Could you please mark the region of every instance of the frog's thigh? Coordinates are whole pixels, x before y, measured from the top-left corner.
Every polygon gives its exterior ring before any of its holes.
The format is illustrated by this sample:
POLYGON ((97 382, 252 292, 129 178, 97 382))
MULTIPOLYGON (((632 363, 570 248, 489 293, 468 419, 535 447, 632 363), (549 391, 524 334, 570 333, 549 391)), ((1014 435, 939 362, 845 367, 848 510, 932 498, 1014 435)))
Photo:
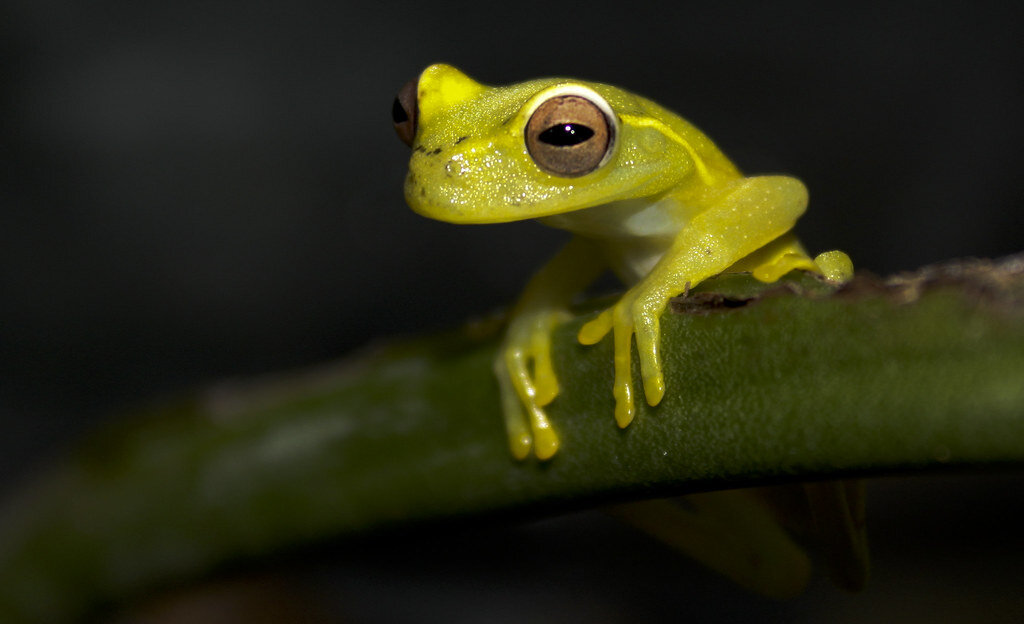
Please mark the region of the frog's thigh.
POLYGON ((751 272, 756 279, 763 282, 774 282, 791 270, 800 269, 815 272, 820 272, 818 267, 808 255, 793 233, 789 232, 772 241, 767 245, 743 258, 729 268, 727 272, 751 272))

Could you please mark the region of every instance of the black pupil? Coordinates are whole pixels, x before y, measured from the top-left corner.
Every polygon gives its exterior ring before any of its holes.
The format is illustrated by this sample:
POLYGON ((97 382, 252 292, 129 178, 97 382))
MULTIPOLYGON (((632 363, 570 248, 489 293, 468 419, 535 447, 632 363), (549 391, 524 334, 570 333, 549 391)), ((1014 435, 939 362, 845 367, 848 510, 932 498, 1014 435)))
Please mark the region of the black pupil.
POLYGON ((394 124, 400 124, 409 120, 408 114, 397 97, 396 97, 393 103, 392 112, 392 116, 394 124))
POLYGON ((565 147, 576 145, 589 139, 594 135, 594 131, 585 125, 572 123, 565 123, 552 126, 539 134, 538 139, 543 142, 554 146, 565 147))

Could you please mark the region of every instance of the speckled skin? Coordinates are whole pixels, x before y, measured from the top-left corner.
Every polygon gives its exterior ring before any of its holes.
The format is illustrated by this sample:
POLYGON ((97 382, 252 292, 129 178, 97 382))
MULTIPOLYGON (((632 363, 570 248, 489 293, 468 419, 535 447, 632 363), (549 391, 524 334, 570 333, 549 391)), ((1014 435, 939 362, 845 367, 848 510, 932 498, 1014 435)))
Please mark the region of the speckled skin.
POLYGON ((658 404, 664 393, 658 320, 670 299, 707 278, 726 271, 750 271, 760 280, 773 281, 794 268, 824 273, 829 279, 844 280, 852 276, 852 264, 843 252, 829 252, 811 260, 790 231, 807 206, 807 191, 798 179, 782 176, 745 177, 708 138, 683 118, 642 97, 605 84, 551 77, 497 88, 480 84, 451 66, 436 63, 420 75, 416 91, 418 117, 404 193, 410 206, 421 215, 455 223, 490 223, 533 219, 574 233, 573 239, 531 279, 514 309, 495 370, 501 389, 511 452, 519 459, 532 453, 545 460, 557 452, 560 442, 543 409, 560 392, 550 357, 550 331, 566 317, 570 299, 606 270, 614 270, 630 288, 617 302, 581 328, 579 341, 591 345, 613 333, 615 420, 625 428, 635 414, 630 350, 635 336, 645 397, 650 406, 658 404), (615 137, 598 167, 582 176, 563 177, 548 172, 532 159, 523 134, 531 115, 546 100, 565 93, 585 97, 603 110, 615 137))

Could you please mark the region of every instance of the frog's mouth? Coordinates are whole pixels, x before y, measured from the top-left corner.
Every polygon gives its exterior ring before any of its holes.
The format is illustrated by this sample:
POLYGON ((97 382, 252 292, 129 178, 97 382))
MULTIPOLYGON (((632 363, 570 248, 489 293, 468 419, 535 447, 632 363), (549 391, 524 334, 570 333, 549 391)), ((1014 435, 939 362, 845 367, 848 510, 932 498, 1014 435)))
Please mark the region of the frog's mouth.
POLYGON ((405 196, 407 204, 416 213, 432 219, 455 224, 485 224, 509 222, 532 218, 531 214, 516 214, 510 205, 504 209, 489 209, 488 205, 473 201, 475 194, 451 185, 433 183, 427 184, 421 183, 415 171, 410 169, 405 180, 405 196))
POLYGON ((499 192, 483 197, 484 193, 477 193, 452 185, 431 183, 427 185, 420 183, 415 172, 410 170, 405 181, 405 198, 410 208, 418 214, 436 220, 455 224, 474 225, 507 223, 531 219, 541 219, 549 217, 568 216, 604 202, 599 201, 570 205, 563 201, 555 203, 531 201, 525 192, 504 195, 499 192))

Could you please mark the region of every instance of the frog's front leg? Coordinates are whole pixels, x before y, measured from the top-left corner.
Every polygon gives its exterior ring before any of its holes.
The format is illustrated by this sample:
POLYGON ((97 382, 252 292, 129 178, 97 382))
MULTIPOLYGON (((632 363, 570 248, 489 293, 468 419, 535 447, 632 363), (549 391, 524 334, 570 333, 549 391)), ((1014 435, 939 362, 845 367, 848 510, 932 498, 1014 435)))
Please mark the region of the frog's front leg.
POLYGON ((580 343, 588 345, 597 343, 612 329, 614 344, 614 375, 615 419, 619 426, 624 428, 632 422, 635 412, 633 396, 631 352, 633 337, 635 333, 643 378, 645 395, 649 404, 656 405, 664 394, 664 385, 658 350, 660 341, 660 316, 672 294, 645 281, 626 292, 617 303, 583 326, 577 336, 580 343))
POLYGON ((604 271, 605 265, 597 249, 587 240, 575 237, 531 279, 511 313, 507 333, 493 365, 499 385, 511 452, 518 459, 524 459, 532 450, 539 459, 549 459, 558 449, 559 441, 543 409, 560 392, 551 359, 551 335, 557 325, 569 317, 567 307, 573 297, 604 271))
POLYGON ((657 405, 665 392, 660 353, 660 317, 671 298, 706 279, 722 272, 789 231, 806 208, 808 192, 799 180, 779 175, 739 179, 713 203, 692 218, 678 234, 671 247, 649 274, 625 294, 616 304, 582 327, 577 338, 584 344, 596 344, 611 330, 614 338, 614 376, 615 416, 620 427, 625 427, 632 421, 635 412, 633 396, 631 361, 632 340, 635 334, 646 400, 651 405, 657 405))

